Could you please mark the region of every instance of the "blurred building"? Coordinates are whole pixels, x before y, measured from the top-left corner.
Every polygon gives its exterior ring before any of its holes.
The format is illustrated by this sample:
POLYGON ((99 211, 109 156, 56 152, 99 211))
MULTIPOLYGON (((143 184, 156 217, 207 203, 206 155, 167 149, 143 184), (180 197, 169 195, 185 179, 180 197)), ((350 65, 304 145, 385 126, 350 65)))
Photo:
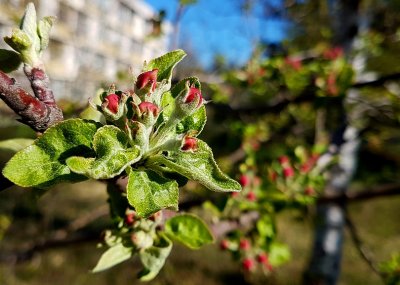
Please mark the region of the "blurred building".
MULTIPOLYGON (((75 101, 92 96, 101 85, 115 82, 118 74, 124 74, 128 79, 130 67, 136 75, 142 66, 144 61, 161 55, 167 51, 171 28, 167 21, 163 23, 161 29, 158 20, 158 13, 142 0, 38 0, 34 1, 18 0, 0 0, 0 36, 11 35, 11 27, 15 26, 22 15, 26 4, 30 1, 34 3, 39 17, 53 15, 57 17, 57 21, 51 32, 51 40, 48 49, 45 53, 44 58, 46 69, 52 81, 52 87, 57 97, 71 99, 75 101)), ((4 41, 0 46, 6 47, 4 41)))

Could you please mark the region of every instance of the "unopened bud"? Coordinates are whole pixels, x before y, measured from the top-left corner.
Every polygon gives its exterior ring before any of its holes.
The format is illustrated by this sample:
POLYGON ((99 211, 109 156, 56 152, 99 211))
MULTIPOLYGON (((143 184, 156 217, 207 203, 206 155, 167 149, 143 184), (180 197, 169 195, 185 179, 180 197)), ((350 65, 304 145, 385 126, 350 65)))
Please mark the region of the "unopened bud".
POLYGON ((256 260, 257 258, 257 262, 264 264, 269 262, 269 261, 268 257, 266 253, 260 253, 259 255, 258 253, 256 260))
POLYGON ((242 262, 242 266, 245 271, 252 271, 254 268, 255 267, 255 263, 253 259, 249 258, 245 258, 242 262))
POLYGON ((190 87, 187 95, 185 101, 185 103, 188 103, 197 102, 197 107, 200 107, 201 103, 202 105, 203 99, 202 95, 200 91, 200 90, 194 87, 190 87))
POLYGON ((153 70, 141 73, 137 78, 136 85, 136 92, 140 94, 147 94, 154 91, 156 87, 157 83, 157 77, 158 69, 153 69, 153 70))
POLYGON ((220 244, 220 248, 221 250, 225 250, 229 249, 229 241, 225 239, 223 240, 221 240, 220 244))
POLYGON ((139 232, 134 232, 131 236, 131 240, 134 246, 139 249, 145 249, 151 247, 153 244, 153 240, 150 234, 145 233, 147 232, 141 231, 137 231, 139 232))
POLYGON ((247 250, 249 250, 251 246, 250 241, 247 239, 241 239, 239 243, 239 248, 246 251, 247 250))
POLYGON ((257 200, 256 194, 252 191, 248 192, 250 193, 247 193, 246 197, 248 201, 253 202, 257 200))
POLYGON ((196 151, 198 146, 197 143, 197 139, 193 137, 185 136, 183 140, 183 142, 181 148, 182 151, 196 151))
POLYGON ((109 94, 111 95, 107 95, 104 99, 103 106, 108 109, 111 113, 116 114, 118 111, 119 104, 120 98, 117 94, 109 94))
POLYGON ((140 112, 142 113, 153 114, 154 118, 155 117, 157 116, 159 112, 159 108, 155 104, 148 102, 143 102, 138 105, 140 112))
POLYGON ((245 186, 249 185, 250 181, 249 177, 243 174, 243 175, 240 176, 239 183, 240 183, 242 187, 247 187, 245 186))
POLYGON ((283 169, 283 173, 284 177, 289 178, 294 176, 294 171, 292 167, 287 167, 283 169))

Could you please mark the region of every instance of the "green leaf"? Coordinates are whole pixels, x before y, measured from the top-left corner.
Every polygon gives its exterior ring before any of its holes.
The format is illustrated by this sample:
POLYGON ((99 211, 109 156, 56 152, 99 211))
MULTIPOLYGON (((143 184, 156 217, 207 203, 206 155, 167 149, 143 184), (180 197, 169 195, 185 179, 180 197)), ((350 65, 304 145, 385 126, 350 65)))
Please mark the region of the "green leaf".
POLYGON ((19 29, 13 29, 11 37, 4 37, 4 41, 17 52, 21 53, 26 50, 30 49, 32 45, 32 41, 27 34, 23 31, 19 29))
MULTIPOLYGON (((186 89, 187 85, 187 81, 189 81, 189 86, 194 86, 199 89, 201 89, 201 85, 197 77, 189 77, 184 79, 179 82, 172 88, 170 92, 164 93, 161 104, 163 111, 160 117, 162 116, 161 120, 166 121, 168 117, 170 117, 173 111, 174 106, 174 101, 177 96, 186 89)), ((201 133, 206 123, 206 109, 204 105, 193 114, 185 118, 177 125, 176 130, 177 134, 185 133, 189 132, 192 136, 196 136, 201 133)))
POLYGON ((167 220, 165 224, 165 232, 170 238, 178 241, 192 249, 198 249, 202 246, 213 242, 214 239, 210 231, 207 226, 202 220, 195 216, 187 214, 182 214, 184 215, 179 215, 167 220))
POLYGON ((213 157, 211 148, 204 142, 198 139, 197 140, 197 151, 174 151, 169 152, 169 156, 167 157, 160 155, 149 159, 149 167, 153 164, 165 165, 165 166, 190 179, 200 183, 212 191, 225 192, 240 191, 241 187, 239 183, 229 177, 220 170, 213 157))
POLYGON ((38 30, 37 32, 39 36, 40 40, 40 51, 44 51, 47 47, 49 43, 49 39, 51 27, 52 27, 54 22, 56 18, 51 16, 47 16, 49 17, 45 17, 39 21, 38 26, 38 30))
POLYGON ((141 252, 140 253, 140 259, 144 267, 144 268, 138 275, 141 281, 149 281, 153 279, 159 272, 164 265, 166 259, 169 255, 171 251, 172 247, 172 243, 169 239, 164 236, 160 236, 160 240, 156 246, 153 246, 141 252))
POLYGON ((139 171, 133 170, 129 172, 129 176, 127 188, 127 196, 129 203, 133 206, 140 217, 147 217, 160 210, 166 208, 170 208, 174 210, 178 210, 179 190, 177 182, 163 177, 152 171, 139 171))
POLYGON ((0 49, 0 70, 7 73, 11 72, 18 69, 21 63, 21 60, 19 54, 13 51, 4 49, 0 49))
POLYGON ((104 93, 104 89, 99 89, 93 98, 89 99, 89 106, 82 111, 79 116, 80 118, 84 119, 93 120, 97 122, 101 122, 101 123, 105 124, 106 122, 104 115, 100 112, 98 110, 96 106, 100 106, 102 102, 102 94, 104 93))
POLYGON ((275 227, 273 221, 270 216, 266 215, 263 215, 257 222, 256 226, 260 236, 265 237, 273 237, 275 234, 275 227))
POLYGON ((124 247, 122 243, 119 243, 114 246, 110 248, 105 252, 103 253, 94 269, 91 271, 94 273, 100 272, 110 268, 128 259, 132 256, 132 248, 124 247))
POLYGON ((188 133, 192 134, 190 135, 192 136, 196 136, 200 134, 204 127, 207 119, 205 106, 204 105, 198 109, 195 113, 190 116, 187 117, 180 122, 177 126, 176 130, 177 134, 188 133))
POLYGON ((107 125, 98 129, 93 139, 93 147, 96 153, 96 158, 90 157, 90 158, 75 156, 68 158, 66 162, 69 168, 74 172, 95 179, 107 179, 112 178, 122 173, 122 172, 127 166, 136 162, 141 158, 140 148, 136 146, 130 148, 128 136, 117 127, 111 125, 107 125))
POLYGON ((34 49, 34 51, 39 52, 40 48, 40 40, 37 30, 38 32, 37 23, 37 19, 35 7, 33 3, 28 3, 23 17, 20 24, 20 29, 26 33, 29 37, 32 42, 32 45, 34 49))
POLYGON ((291 255, 288 246, 284 244, 276 242, 275 242, 270 245, 269 254, 269 261, 273 267, 279 266, 289 261, 291 257, 291 255))
POLYGON ((5 150, 10 151, 15 153, 32 144, 34 141, 33 139, 21 138, 13 138, 15 139, 10 139, 2 141, 0 141, 0 150, 5 150))
POLYGON ((149 71, 154 69, 158 69, 157 81, 161 81, 165 79, 166 80, 170 82, 172 76, 172 72, 177 63, 179 63, 186 55, 186 53, 182 50, 176 50, 171 52, 170 52, 162 56, 151 60, 149 63, 145 65, 144 70, 145 71, 149 71))
POLYGON ((71 172, 65 162, 67 158, 73 155, 86 155, 92 153, 91 144, 94 135, 97 129, 100 125, 96 122, 78 119, 66 120, 54 125, 44 132, 42 136, 35 141, 34 144, 15 154, 7 164, 3 170, 3 175, 11 181, 16 184, 23 187, 47 187, 63 181, 81 181, 86 179, 82 176, 71 172))

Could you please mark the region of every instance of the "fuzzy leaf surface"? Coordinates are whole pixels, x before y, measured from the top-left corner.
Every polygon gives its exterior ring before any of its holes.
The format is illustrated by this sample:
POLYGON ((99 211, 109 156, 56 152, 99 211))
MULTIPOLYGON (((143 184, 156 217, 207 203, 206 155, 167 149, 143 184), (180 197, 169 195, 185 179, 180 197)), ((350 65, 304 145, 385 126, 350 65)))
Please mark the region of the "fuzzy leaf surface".
POLYGON ((140 253, 140 259, 144 267, 144 269, 138 274, 140 281, 149 281, 153 279, 157 275, 164 265, 166 259, 169 255, 171 251, 172 247, 172 243, 167 237, 161 236, 160 241, 156 245, 149 248, 141 252, 140 253))
POLYGON ((63 181, 68 181, 72 182, 85 180, 85 177, 71 172, 65 161, 69 157, 75 155, 83 155, 92 154, 91 144, 93 137, 100 125, 96 122, 79 119, 66 120, 54 125, 47 130, 31 145, 15 154, 7 164, 3 170, 3 175, 17 185, 24 187, 47 187, 63 181))
POLYGON ((161 176, 155 172, 149 170, 147 171, 140 171, 132 170, 129 174, 127 189, 127 196, 129 203, 133 206, 140 217, 147 217, 161 209, 170 208, 174 210, 178 210, 179 191, 178 184, 175 180, 171 180, 161 176))
POLYGON ((108 179, 120 174, 127 166, 139 160, 140 158, 140 148, 136 146, 130 148, 129 139, 126 134, 116 127, 111 125, 107 125, 98 129, 93 139, 93 147, 97 157, 89 157, 91 158, 77 156, 71 157, 66 161, 69 168, 74 172, 95 179, 108 179))
POLYGON ((186 53, 182 50, 178 49, 178 50, 173 51, 166 54, 160 57, 153 59, 146 64, 144 70, 145 71, 149 71, 154 69, 158 69, 157 81, 161 81, 165 79, 165 80, 170 81, 171 79, 173 70, 177 63, 179 63, 186 55, 186 53))
POLYGON ((212 149, 204 142, 198 139, 197 140, 197 151, 186 151, 186 152, 178 150, 174 152, 173 151, 169 152, 169 156, 160 155, 154 158, 154 163, 159 163, 160 165, 164 165, 170 169, 190 179, 198 182, 206 187, 210 190, 220 192, 233 192, 240 191, 241 187, 239 183, 229 177, 220 170, 213 157, 212 149))
POLYGON ((132 248, 124 247, 122 243, 118 243, 112 247, 110 247, 107 251, 103 253, 94 269, 91 271, 94 273, 100 272, 110 268, 128 259, 132 256, 132 248))
POLYGON ((198 249, 204 245, 211 243, 215 240, 207 226, 202 220, 197 217, 193 215, 187 214, 182 214, 184 215, 179 215, 167 220, 165 224, 165 231, 168 236, 169 237, 180 242, 186 246, 192 249, 198 249))

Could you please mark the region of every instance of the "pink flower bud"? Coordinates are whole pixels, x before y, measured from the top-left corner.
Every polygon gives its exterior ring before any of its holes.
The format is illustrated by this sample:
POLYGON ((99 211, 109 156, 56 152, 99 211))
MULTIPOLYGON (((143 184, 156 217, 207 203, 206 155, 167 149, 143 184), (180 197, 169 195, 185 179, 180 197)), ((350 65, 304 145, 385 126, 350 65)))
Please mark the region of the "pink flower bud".
POLYGON ((286 156, 280 156, 278 159, 280 164, 283 166, 284 165, 289 164, 290 161, 288 157, 286 156))
POLYGON ((126 225, 130 226, 133 225, 134 221, 135 223, 135 216, 136 216, 135 212, 130 212, 125 215, 125 219, 124 220, 126 225))
POLYGON ((150 220, 155 222, 156 223, 160 223, 162 221, 163 217, 162 211, 159 211, 155 213, 149 217, 150 220))
POLYGON ((223 240, 221 240, 220 244, 220 248, 221 250, 225 250, 229 249, 229 241, 225 239, 223 240))
POLYGON ((249 176, 247 176, 243 174, 243 175, 240 176, 239 183, 240 183, 242 187, 246 187, 248 184, 249 186, 250 180, 248 177, 249 176))
POLYGON ((301 69, 302 65, 301 59, 289 57, 288 57, 284 59, 286 60, 285 61, 286 65, 290 66, 292 68, 297 71, 301 69))
POLYGON ((251 202, 253 202, 257 200, 256 194, 252 191, 250 191, 246 196, 247 200, 251 202))
POLYGON ((294 171, 292 167, 287 167, 283 169, 283 175, 287 178, 293 177, 294 175, 294 171))
POLYGON ((300 166, 300 172, 304 174, 308 173, 311 170, 312 166, 308 161, 306 162, 300 166))
POLYGON ((260 253, 259 255, 258 253, 256 260, 257 258, 257 262, 264 264, 269 262, 268 255, 265 253, 260 253))
POLYGON ((104 98, 106 104, 105 105, 108 110, 113 113, 116 114, 118 111, 120 97, 118 95, 114 94, 110 94, 104 98))
POLYGON ((245 271, 252 271, 254 269, 255 263, 253 259, 249 258, 245 258, 242 262, 242 266, 245 271))
POLYGON ((159 112, 159 108, 156 105, 149 102, 143 102, 138 105, 139 109, 142 113, 146 113, 148 114, 152 113, 155 118, 157 116, 159 112))
POLYGON ((249 240, 247 239, 241 239, 239 243, 239 248, 245 251, 250 249, 251 245, 249 240))
POLYGON ((194 87, 190 87, 187 95, 185 101, 185 103, 190 103, 194 101, 198 100, 197 108, 198 107, 200 107, 201 103, 202 105, 203 99, 202 95, 200 91, 200 90, 194 87))
POLYGON ((327 90, 328 94, 335 96, 338 95, 339 91, 339 90, 336 83, 336 75, 334 73, 330 73, 328 76, 327 81, 327 90))
POLYGON ((158 69, 155 69, 153 70, 141 73, 137 78, 136 84, 136 88, 139 90, 143 89, 144 88, 149 88, 149 92, 150 90, 153 92, 155 90, 157 82, 157 77, 158 69))
POLYGON ((329 49, 325 51, 324 50, 323 57, 326 59, 330 60, 334 60, 338 58, 339 57, 343 56, 343 49, 340 47, 334 47, 329 49))
POLYGON ((182 147, 181 145, 181 150, 186 151, 188 151, 192 150, 193 151, 197 150, 197 139, 193 137, 185 136, 184 139, 182 147))

